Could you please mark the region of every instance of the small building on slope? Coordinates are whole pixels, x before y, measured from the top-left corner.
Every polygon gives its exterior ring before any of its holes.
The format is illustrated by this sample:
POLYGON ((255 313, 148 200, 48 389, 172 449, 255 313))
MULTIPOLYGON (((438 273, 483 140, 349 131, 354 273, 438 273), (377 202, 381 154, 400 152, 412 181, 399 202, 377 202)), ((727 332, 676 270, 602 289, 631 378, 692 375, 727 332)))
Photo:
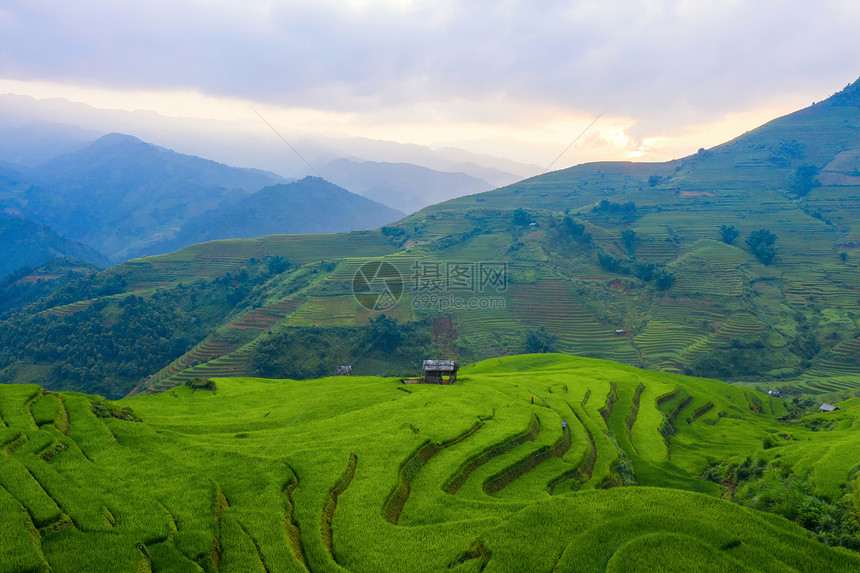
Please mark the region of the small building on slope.
POLYGON ((456 377, 459 366, 456 361, 450 360, 424 360, 422 369, 424 374, 424 379, 425 383, 442 384, 450 385, 456 382, 456 377))
POLYGON ((828 403, 823 403, 820 407, 819 409, 824 412, 830 412, 834 411, 839 410, 839 408, 833 405, 827 404, 828 403))

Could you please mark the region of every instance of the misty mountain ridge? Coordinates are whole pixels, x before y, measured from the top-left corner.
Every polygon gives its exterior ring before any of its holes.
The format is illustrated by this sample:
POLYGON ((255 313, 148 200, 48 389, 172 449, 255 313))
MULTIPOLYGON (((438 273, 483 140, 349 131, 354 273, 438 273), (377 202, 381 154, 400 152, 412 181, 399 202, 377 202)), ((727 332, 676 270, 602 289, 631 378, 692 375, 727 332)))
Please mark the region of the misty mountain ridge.
POLYGON ((477 153, 448 145, 436 147, 358 137, 324 138, 317 136, 300 139, 302 149, 306 147, 320 150, 329 149, 333 159, 345 157, 357 161, 371 161, 393 163, 409 163, 440 171, 452 173, 463 172, 470 176, 487 180, 497 187, 515 182, 542 171, 539 166, 516 161, 506 158, 477 153))
POLYGON ((54 123, 42 120, 38 120, 18 125, 0 125, 0 162, 25 168, 34 167, 47 162, 59 156, 79 151, 98 138, 102 133, 84 129, 73 125, 54 123))
POLYGON ((76 152, 58 157, 25 173, 37 184, 26 192, 21 203, 29 216, 46 223, 67 236, 97 248, 114 261, 125 260, 148 245, 171 237, 188 219, 252 193, 267 185, 284 181, 280 176, 258 170, 234 168, 208 160, 180 154, 124 134, 109 134, 76 152))
POLYGON ((402 218, 405 213, 339 187, 319 177, 307 177, 298 181, 266 187, 234 204, 225 205, 188 220, 174 238, 151 246, 147 254, 166 253, 188 245, 220 239, 250 238, 280 234, 310 234, 343 232, 374 229, 402 218))
POLYGON ((457 197, 491 190, 496 187, 487 181, 462 173, 442 172, 408 163, 360 162, 349 159, 337 159, 325 165, 321 170, 329 180, 354 192, 407 213, 411 213, 430 205, 457 197))
POLYGON ((0 253, 4 253, 0 260, 0 278, 23 266, 38 266, 47 260, 60 257, 78 259, 92 263, 102 267, 109 266, 107 258, 87 245, 61 236, 49 227, 10 213, 0 209, 0 253))
POLYGON ((28 252, 9 260, 31 265, 66 252, 53 246, 67 240, 92 246, 93 253, 78 252, 80 258, 107 265, 107 260, 95 250, 103 252, 110 261, 118 262, 137 256, 174 250, 194 243, 216 239, 253 237, 267 234, 341 232, 378 226, 402 218, 404 213, 311 177, 294 186, 280 186, 288 180, 262 170, 237 168, 193 156, 184 155, 124 134, 114 133, 103 136, 75 152, 62 155, 32 169, 24 166, 0 167, 0 205, 10 215, 39 221, 45 228, 31 237, 46 237, 42 250, 29 243, 28 252))
MULTIPOLYGON (((221 163, 254 167, 277 173, 286 178, 299 178, 309 174, 307 166, 261 123, 259 131, 237 130, 231 122, 217 120, 167 117, 151 111, 134 111, 98 109, 88 105, 59 98, 42 99, 3 93, 0 97, 0 162, 17 163, 11 155, 4 155, 3 132, 13 128, 25 134, 27 124, 38 122, 60 126, 72 124, 83 133, 91 133, 90 140, 111 132, 122 132, 185 153, 210 158, 221 163)), ((448 145, 436 149, 428 146, 358 137, 331 137, 283 134, 310 164, 317 168, 337 158, 350 158, 354 160, 413 164, 444 172, 459 172, 488 181, 498 188, 539 172, 540 167, 486 154, 475 153, 448 145)), ((79 134, 63 135, 62 127, 55 127, 58 136, 80 138, 79 134)))

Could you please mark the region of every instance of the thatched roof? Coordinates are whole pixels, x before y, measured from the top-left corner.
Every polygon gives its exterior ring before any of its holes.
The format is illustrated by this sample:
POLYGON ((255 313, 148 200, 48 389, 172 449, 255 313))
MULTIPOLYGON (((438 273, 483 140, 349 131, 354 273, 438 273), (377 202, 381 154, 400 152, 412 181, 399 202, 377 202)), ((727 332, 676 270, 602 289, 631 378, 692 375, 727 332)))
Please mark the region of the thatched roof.
POLYGON ((423 371, 426 372, 431 371, 454 372, 460 367, 454 360, 423 360, 423 371))

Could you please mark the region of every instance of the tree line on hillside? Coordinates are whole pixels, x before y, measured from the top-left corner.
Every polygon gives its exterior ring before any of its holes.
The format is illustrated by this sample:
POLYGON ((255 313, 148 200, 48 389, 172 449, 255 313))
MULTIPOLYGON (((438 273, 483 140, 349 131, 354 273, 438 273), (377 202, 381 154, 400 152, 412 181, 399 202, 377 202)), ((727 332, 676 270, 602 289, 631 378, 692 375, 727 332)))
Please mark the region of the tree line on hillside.
POLYGON ((216 296, 217 289, 189 289, 155 292, 151 297, 128 296, 116 302, 102 299, 79 311, 66 316, 38 314, 21 321, 0 323, 0 365, 5 379, 13 379, 17 368, 26 363, 50 365, 50 371, 40 383, 51 388, 79 390, 115 398, 124 396, 144 377, 161 369, 204 337, 210 324, 206 324, 195 315, 191 295, 194 291, 216 296))
POLYGON ((0 378, 14 380, 18 370, 32 364, 50 366, 40 383, 51 388, 78 390, 117 399, 125 395, 147 376, 163 368, 202 340, 237 308, 253 304, 259 286, 279 271, 289 268, 289 262, 279 257, 269 257, 217 279, 155 290, 151 295, 121 294, 125 280, 119 275, 95 275, 66 286, 54 296, 33 305, 33 312, 11 316, 0 322, 0 378), (41 308, 82 293, 101 297, 85 308, 64 316, 49 312, 38 312, 41 308))
MULTIPOLYGON (((769 265, 778 253, 778 247, 776 246, 777 236, 769 230, 763 228, 752 232, 744 242, 749 246, 751 252, 762 264, 769 265)), ((721 240, 731 246, 738 237, 740 233, 734 225, 720 225, 719 230, 721 240)))

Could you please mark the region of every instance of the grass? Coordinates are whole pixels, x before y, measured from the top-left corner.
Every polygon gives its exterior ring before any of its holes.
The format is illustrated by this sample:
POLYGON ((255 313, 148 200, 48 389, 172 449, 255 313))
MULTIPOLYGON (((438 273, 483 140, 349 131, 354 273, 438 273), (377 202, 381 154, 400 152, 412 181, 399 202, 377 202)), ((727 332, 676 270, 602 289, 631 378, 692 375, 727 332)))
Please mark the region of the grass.
POLYGON ((810 476, 822 493, 837 491, 848 480, 857 439, 850 427, 860 411, 860 398, 842 403, 832 431, 818 432, 802 424, 786 428, 768 406, 760 414, 750 410, 744 389, 713 381, 645 371, 598 360, 554 355, 528 355, 483 361, 461 369, 457 385, 415 385, 404 393, 397 378, 341 377, 299 381, 220 377, 216 394, 178 386, 156 395, 139 395, 115 403, 132 409, 141 422, 94 417, 88 396, 72 393, 42 394, 36 386, 0 386, 0 412, 9 427, 0 429, 5 440, 27 436, 21 447, 0 453, 1 571, 50 570, 302 571, 373 570, 543 570, 618 571, 691 568, 706 561, 721 571, 741 563, 748 570, 772 571, 787 564, 804 571, 824 563, 831 571, 860 567, 860 557, 821 546, 788 520, 749 510, 720 499, 715 485, 696 478, 712 460, 747 455, 775 456, 810 476), (601 488, 618 483, 622 457, 630 460, 639 487, 601 488), (764 437, 784 432, 796 437, 765 451, 764 437), (56 442, 67 446, 47 461, 38 453, 56 442), (67 414, 67 435, 56 424, 60 409, 67 414), (667 443, 660 429, 668 422, 675 428, 667 443))

